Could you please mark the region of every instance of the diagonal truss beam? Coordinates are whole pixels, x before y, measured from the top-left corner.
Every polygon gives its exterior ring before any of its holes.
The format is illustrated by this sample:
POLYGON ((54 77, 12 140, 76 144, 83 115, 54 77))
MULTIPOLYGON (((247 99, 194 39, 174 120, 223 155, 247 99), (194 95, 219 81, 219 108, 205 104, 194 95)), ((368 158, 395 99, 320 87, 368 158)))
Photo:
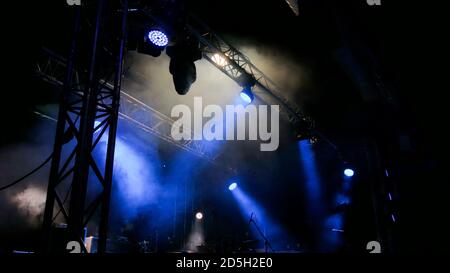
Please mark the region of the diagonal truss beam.
POLYGON ((299 14, 299 9, 298 0, 285 0, 286 2, 295 14, 296 15, 298 16, 299 14))
MULTIPOLYGON (((167 142, 208 161, 213 162, 219 156, 218 152, 208 148, 207 143, 200 141, 185 140, 177 141, 172 138, 171 133, 174 124, 174 120, 146 104, 128 93, 122 88, 120 98, 119 118, 139 128, 144 131, 153 135, 167 142)), ((41 57, 36 64, 35 73, 43 80, 55 85, 62 86, 66 68, 66 59, 48 49, 43 48, 41 57)), ((101 84, 104 89, 111 90, 115 87, 111 83, 102 81, 101 84)), ((74 85, 78 85, 78 75, 75 70, 74 75, 74 85)), ((71 109, 78 114, 78 108, 74 107, 71 109)), ((102 99, 105 100, 109 97, 103 96, 102 99)), ((77 100, 74 100, 74 103, 81 103, 77 100)))

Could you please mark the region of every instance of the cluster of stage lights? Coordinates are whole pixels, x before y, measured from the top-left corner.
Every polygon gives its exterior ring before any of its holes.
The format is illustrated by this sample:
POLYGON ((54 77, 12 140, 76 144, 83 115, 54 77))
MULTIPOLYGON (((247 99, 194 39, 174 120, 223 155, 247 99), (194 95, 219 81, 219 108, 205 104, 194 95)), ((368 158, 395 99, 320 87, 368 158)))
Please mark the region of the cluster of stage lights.
POLYGON ((237 187, 237 183, 234 182, 230 184, 228 188, 231 192, 232 191, 236 189, 237 187))
MULTIPOLYGON (((150 43, 158 47, 163 48, 167 46, 169 42, 169 38, 168 37, 163 31, 155 29, 153 29, 148 32, 147 36, 150 43)), ((254 100, 254 96, 252 92, 251 87, 245 87, 240 93, 240 97, 245 103, 250 104, 254 100)), ((225 57, 218 53, 215 53, 211 58, 212 61, 218 66, 222 68, 229 64, 227 60, 226 57, 225 57)))
MULTIPOLYGON (((156 46, 161 47, 165 47, 168 45, 169 41, 168 36, 163 32, 159 30, 150 30, 147 35, 148 38, 150 42, 156 46)), ((254 96, 252 92, 250 87, 246 87, 241 91, 240 96, 241 98, 245 103, 250 104, 254 100, 254 96)), ((217 65, 222 68, 229 64, 226 58, 221 55, 217 53, 211 57, 211 58, 213 62, 217 65)))

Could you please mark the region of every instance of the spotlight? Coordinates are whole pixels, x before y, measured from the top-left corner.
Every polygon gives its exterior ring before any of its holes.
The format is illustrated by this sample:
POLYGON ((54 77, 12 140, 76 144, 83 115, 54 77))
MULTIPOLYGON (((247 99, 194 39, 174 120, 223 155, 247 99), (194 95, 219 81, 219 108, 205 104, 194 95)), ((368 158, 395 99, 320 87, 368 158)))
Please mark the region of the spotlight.
POLYGON ((163 47, 167 46, 169 41, 167 35, 163 32, 159 30, 150 30, 147 35, 148 39, 148 41, 155 45, 159 47, 163 47))
POLYGON ((137 50, 139 53, 156 57, 160 56, 165 47, 168 45, 169 41, 168 35, 164 31, 154 28, 150 29, 138 28, 134 31, 130 31, 128 39, 128 50, 137 50))
POLYGON ((237 188, 237 183, 233 183, 229 185, 228 189, 231 191, 232 191, 237 188))
POLYGON ((202 220, 203 218, 203 213, 199 212, 197 212, 195 216, 197 220, 202 220))
POLYGON ((219 54, 217 53, 213 55, 211 59, 212 59, 212 61, 220 67, 223 67, 227 65, 228 63, 226 59, 219 54))
POLYGON ((243 72, 238 78, 237 80, 240 86, 243 88, 240 94, 242 100, 247 103, 251 103, 254 99, 254 94, 253 96, 252 90, 253 86, 257 83, 256 79, 250 74, 246 72, 243 72))
POLYGON ((344 170, 344 175, 347 177, 353 177, 355 172, 354 171, 353 169, 348 168, 344 170))
POLYGON ((248 104, 252 102, 254 98, 254 96, 251 90, 251 88, 244 88, 241 92, 240 94, 241 98, 244 102, 248 103, 248 104))

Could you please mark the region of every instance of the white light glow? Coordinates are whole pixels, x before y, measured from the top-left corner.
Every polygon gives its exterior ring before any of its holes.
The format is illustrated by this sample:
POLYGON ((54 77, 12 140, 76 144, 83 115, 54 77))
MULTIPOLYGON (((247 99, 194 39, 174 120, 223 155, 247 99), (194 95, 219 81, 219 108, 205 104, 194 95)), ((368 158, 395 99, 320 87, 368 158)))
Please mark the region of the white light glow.
POLYGON ((222 67, 226 66, 228 63, 226 59, 219 54, 217 53, 213 55, 211 59, 219 66, 222 67))

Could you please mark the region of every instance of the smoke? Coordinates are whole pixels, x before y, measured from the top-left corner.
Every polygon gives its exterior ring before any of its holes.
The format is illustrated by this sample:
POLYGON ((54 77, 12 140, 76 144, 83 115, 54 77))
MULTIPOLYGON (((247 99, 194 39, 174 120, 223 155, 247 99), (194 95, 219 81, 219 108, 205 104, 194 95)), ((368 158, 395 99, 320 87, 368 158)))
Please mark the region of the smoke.
MULTIPOLYGON (((114 182, 117 200, 120 204, 120 210, 126 219, 130 219, 137 216, 142 208, 157 203, 161 190, 160 186, 161 176, 158 169, 161 161, 155 151, 149 147, 145 152, 140 152, 136 147, 120 138, 118 138, 116 142, 114 166, 114 182)), ((104 151, 98 161, 103 162, 106 155, 106 145, 103 145, 104 151)))
POLYGON ((294 102, 298 95, 305 93, 310 83, 310 71, 304 66, 294 59, 292 55, 286 52, 281 51, 280 48, 274 48, 268 45, 256 45, 249 42, 242 42, 241 46, 239 47, 240 51, 244 53, 258 69, 259 69, 269 78, 274 81, 278 88, 277 91, 284 97, 294 102))
POLYGON ((186 250, 191 251, 198 251, 198 246, 204 245, 205 241, 204 235, 203 224, 200 220, 196 220, 193 225, 191 232, 189 235, 185 248, 186 250))
MULTIPOLYGON (((36 228, 41 225, 42 217, 46 195, 46 185, 48 180, 49 168, 50 164, 48 164, 31 176, 12 187, 0 192, 0 230, 11 232, 19 230, 28 230, 36 228)), ((51 154, 54 128, 54 123, 43 120, 37 120, 35 124, 28 128, 27 134, 15 143, 10 144, 0 149, 0 185, 6 185, 22 176, 40 164, 51 154)), ((5 134, 10 133, 5 130, 5 134)))
MULTIPOLYGON (((194 196, 198 189, 195 188, 196 182, 202 180, 202 172, 214 171, 210 164, 179 149, 168 148, 169 144, 159 141, 155 137, 141 140, 139 145, 137 137, 124 140, 118 139, 116 149, 112 206, 110 211, 122 220, 131 221, 145 214, 146 227, 160 226, 169 231, 175 224, 180 225, 190 212, 186 207, 194 207, 194 196), (154 146, 139 146, 151 142, 154 146), (166 151, 164 156, 159 154, 161 150, 166 151)), ((195 97, 202 97, 204 105, 215 104, 223 107, 230 104, 235 105, 241 90, 240 86, 204 59, 196 62, 197 80, 187 95, 180 97, 175 91, 169 69, 169 57, 164 53, 156 58, 131 52, 127 54, 128 67, 123 85, 124 90, 160 112, 169 116, 173 105, 184 104, 192 108, 195 97)), ((48 179, 48 166, 30 179, 24 182, 26 186, 19 186, 0 194, 0 204, 3 208, 0 212, 0 225, 9 227, 13 225, 34 226, 40 223, 45 200, 45 185, 48 179)), ((0 151, 0 171, 3 184, 20 176, 40 163, 52 151, 54 124, 46 122, 45 126, 39 124, 29 131, 30 138, 19 144, 10 146, 0 151)), ((308 72, 302 67, 298 65, 288 56, 269 47, 257 46, 246 42, 240 49, 251 59, 253 63, 277 83, 280 87, 279 92, 285 96, 291 98, 308 85, 308 72)), ((258 150, 254 143, 242 141, 224 144, 224 142, 210 144, 224 150, 228 154, 227 163, 232 162, 234 166, 254 164, 250 159, 254 159, 258 150), (233 150, 227 150, 228 146, 234 146, 233 150)))
POLYGON ((11 203, 17 206, 18 210, 27 222, 32 225, 37 225, 42 221, 42 217, 44 209, 46 197, 46 192, 42 189, 38 187, 34 186, 29 186, 22 191, 17 193, 11 197, 11 203))
POLYGON ((130 93, 143 101, 148 105, 169 116, 173 106, 183 104, 193 108, 194 97, 202 97, 205 104, 214 104, 222 106, 229 104, 233 104, 241 89, 238 84, 233 81, 220 71, 216 69, 204 59, 196 62, 197 74, 197 79, 187 94, 183 96, 177 94, 174 88, 172 77, 169 71, 169 65, 170 59, 164 52, 160 57, 156 58, 132 52, 127 57, 130 64, 124 83, 124 90, 130 93))

